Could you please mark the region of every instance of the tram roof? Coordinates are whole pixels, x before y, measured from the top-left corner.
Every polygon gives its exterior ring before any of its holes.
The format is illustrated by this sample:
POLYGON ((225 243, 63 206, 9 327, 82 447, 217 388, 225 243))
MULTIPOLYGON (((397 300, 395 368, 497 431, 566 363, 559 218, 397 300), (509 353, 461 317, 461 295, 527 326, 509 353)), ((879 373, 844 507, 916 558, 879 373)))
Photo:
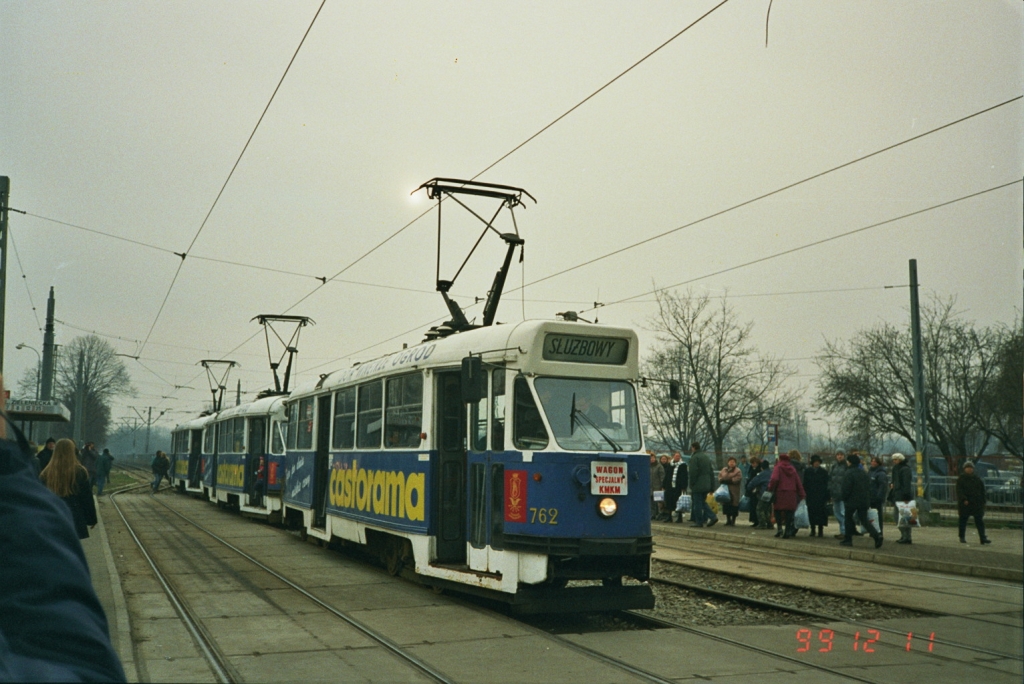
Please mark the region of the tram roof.
POLYGON ((260 415, 267 415, 280 411, 287 396, 288 395, 274 395, 246 403, 224 409, 216 415, 216 419, 219 420, 243 416, 260 415))
POLYGON ((611 379, 636 379, 638 375, 638 340, 635 332, 629 328, 574 322, 539 320, 529 320, 513 324, 499 324, 454 334, 444 338, 427 341, 345 369, 332 372, 325 378, 304 383, 295 389, 290 398, 325 392, 361 381, 418 369, 440 367, 458 367, 465 356, 481 355, 486 362, 505 364, 528 373, 564 376, 599 376, 611 379), (622 339, 628 342, 625 360, 618 364, 601 364, 546 360, 541 350, 548 333, 578 338, 622 339))

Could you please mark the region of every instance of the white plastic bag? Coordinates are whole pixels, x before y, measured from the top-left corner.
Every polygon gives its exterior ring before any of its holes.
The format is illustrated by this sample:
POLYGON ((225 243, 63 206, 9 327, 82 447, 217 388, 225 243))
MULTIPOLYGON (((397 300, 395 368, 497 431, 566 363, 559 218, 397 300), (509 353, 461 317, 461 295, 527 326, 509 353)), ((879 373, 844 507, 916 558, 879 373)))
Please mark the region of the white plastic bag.
POLYGON ((689 512, 692 508, 692 499, 691 495, 687 494, 681 494, 677 502, 676 511, 683 513, 689 512))
POLYGON ((665 494, 664 490, 655 490, 653 493, 653 500, 656 502, 663 502, 665 499, 665 494))
POLYGON ((797 529, 805 529, 810 527, 809 518, 806 502, 805 500, 801 500, 796 509, 794 515, 794 524, 797 529))
POLYGON ((724 504, 731 502, 732 498, 727 484, 721 484, 715 492, 714 497, 715 501, 724 504))
POLYGON ((915 499, 908 502, 896 502, 899 516, 898 527, 921 527, 915 499))

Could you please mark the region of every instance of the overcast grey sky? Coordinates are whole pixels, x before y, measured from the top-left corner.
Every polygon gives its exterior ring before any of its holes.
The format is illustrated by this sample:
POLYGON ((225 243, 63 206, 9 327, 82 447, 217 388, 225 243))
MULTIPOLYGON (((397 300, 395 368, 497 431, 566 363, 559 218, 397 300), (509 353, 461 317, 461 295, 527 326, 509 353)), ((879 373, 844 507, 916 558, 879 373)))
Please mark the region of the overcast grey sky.
MULTIPOLYGON (((314 278, 335 274, 431 206, 414 188, 434 176, 469 178, 479 173, 719 3, 715 0, 679 2, 326 2, 250 144, 184 263, 172 253, 189 249, 321 2, 32 2, 4 2, 0 48, 0 174, 11 177, 11 206, 35 215, 9 214, 13 249, 8 259, 5 369, 11 386, 37 358, 17 342, 41 348, 47 290, 57 288, 58 344, 93 330, 141 362, 127 361, 140 396, 119 401, 113 416, 129 415, 128 406, 170 408, 163 425, 196 413, 209 395, 197 361, 230 353, 245 391, 254 392, 270 384, 262 332, 250 319, 261 312, 303 314, 317 321, 301 335, 300 380, 419 341, 424 325, 447 314, 433 283, 436 215, 429 214, 325 287, 314 278), (52 219, 146 243, 147 247, 46 221, 52 219), (202 256, 292 272, 285 274, 201 260, 202 256)), ((988 108, 996 108, 895 149, 608 258, 507 295, 497 315, 505 322, 635 297, 597 310, 601 322, 643 328, 653 312, 651 289, 693 280, 692 287, 728 296, 763 351, 789 360, 800 371, 793 383, 809 387, 816 369, 810 359, 826 339, 841 339, 881 321, 906 321, 909 299, 907 285, 908 260, 916 257, 925 296, 956 297, 961 311, 980 324, 1011 323, 1022 305, 1022 183, 719 275, 713 273, 1022 179, 1022 99, 1022 24, 1022 2, 774 0, 766 32, 767 0, 730 0, 599 94, 482 175, 479 180, 525 187, 539 202, 516 213, 527 259, 509 275, 511 289, 681 226, 988 108)), ((454 287, 464 305, 486 293, 504 249, 488 239, 454 287)), ((452 274, 479 228, 450 209, 442 271, 452 274)))

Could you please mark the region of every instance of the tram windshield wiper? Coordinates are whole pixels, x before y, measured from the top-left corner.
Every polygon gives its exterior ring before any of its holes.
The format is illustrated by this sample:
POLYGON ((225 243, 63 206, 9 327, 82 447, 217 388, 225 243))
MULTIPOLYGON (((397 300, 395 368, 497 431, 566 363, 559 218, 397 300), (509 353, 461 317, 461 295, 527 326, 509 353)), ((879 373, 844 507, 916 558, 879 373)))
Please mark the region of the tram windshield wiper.
POLYGON ((576 395, 574 391, 572 398, 570 416, 570 436, 574 433, 576 424, 577 417, 596 431, 611 447, 615 453, 622 451, 622 447, 619 445, 600 429, 593 420, 580 410, 576 408, 576 395))

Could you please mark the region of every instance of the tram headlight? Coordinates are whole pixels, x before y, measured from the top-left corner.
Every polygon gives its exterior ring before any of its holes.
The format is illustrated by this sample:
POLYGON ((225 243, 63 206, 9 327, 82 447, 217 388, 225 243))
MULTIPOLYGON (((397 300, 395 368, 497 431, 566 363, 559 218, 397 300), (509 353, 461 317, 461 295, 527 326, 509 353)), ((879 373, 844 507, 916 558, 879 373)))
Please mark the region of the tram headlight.
POLYGON ((607 518, 613 516, 617 511, 617 503, 613 498, 608 497, 601 499, 598 505, 598 511, 602 516, 607 518))

